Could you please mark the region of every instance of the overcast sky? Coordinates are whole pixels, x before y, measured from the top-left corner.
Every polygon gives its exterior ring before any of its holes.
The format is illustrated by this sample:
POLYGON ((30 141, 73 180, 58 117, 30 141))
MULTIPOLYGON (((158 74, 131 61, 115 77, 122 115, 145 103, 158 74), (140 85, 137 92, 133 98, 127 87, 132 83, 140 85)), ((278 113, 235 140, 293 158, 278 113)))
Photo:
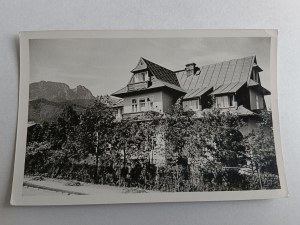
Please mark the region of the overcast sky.
POLYGON ((62 82, 68 84, 72 89, 78 85, 82 85, 89 89, 95 96, 100 95, 113 93, 126 85, 131 77, 130 71, 135 67, 141 56, 160 65, 172 70, 177 70, 184 69, 185 64, 194 62, 199 66, 239 58, 256 55, 258 63, 264 71, 260 73, 262 85, 270 90, 270 38, 260 38, 153 38, 149 39, 143 38, 135 39, 131 38, 113 39, 56 39, 30 40, 30 55, 31 83, 43 80, 48 81, 62 82))

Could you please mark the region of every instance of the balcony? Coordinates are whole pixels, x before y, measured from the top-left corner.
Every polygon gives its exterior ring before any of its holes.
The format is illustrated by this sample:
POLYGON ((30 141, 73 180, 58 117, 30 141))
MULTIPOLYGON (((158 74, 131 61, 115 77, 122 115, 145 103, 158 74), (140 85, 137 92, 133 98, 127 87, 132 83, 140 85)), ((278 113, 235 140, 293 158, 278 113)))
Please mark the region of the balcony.
POLYGON ((148 81, 142 81, 144 82, 135 83, 131 83, 127 85, 128 89, 128 91, 136 91, 146 89, 150 86, 150 82, 148 81))

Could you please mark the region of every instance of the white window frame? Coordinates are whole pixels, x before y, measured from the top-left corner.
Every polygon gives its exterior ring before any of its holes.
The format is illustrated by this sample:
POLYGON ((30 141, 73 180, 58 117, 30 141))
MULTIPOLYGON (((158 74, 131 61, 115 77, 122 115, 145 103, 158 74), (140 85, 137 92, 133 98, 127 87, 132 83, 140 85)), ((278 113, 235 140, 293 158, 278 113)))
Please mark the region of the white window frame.
POLYGON ((154 106, 154 96, 147 96, 146 99, 146 106, 148 110, 149 112, 149 110, 153 110, 154 106), (148 101, 149 98, 150 101, 148 101))
POLYGON ((118 111, 118 117, 121 117, 122 115, 122 108, 119 108, 118 111))
POLYGON ((146 98, 145 97, 141 97, 141 99, 140 97, 138 102, 139 106, 139 111, 142 112, 146 111, 146 98))
POLYGON ((199 99, 193 99, 184 101, 183 100, 183 104, 184 110, 191 110, 195 111, 200 109, 200 103, 199 99), (196 104, 193 104, 194 103, 196 104))
POLYGON ((144 112, 152 110, 154 107, 154 96, 142 96, 144 97, 131 98, 131 107, 132 105, 131 109, 132 113, 139 112, 144 112), (144 104, 144 110, 142 110, 140 102, 141 100, 145 100, 144 102, 145 106, 144 104), (136 103, 133 104, 133 100, 136 100, 136 103), (147 101, 148 99, 153 100, 151 101, 147 101))
POLYGON ((234 107, 235 105, 235 98, 234 94, 230 94, 229 96, 228 94, 228 106, 230 107, 234 107), (232 106, 230 103, 230 97, 232 97, 232 106))
POLYGON ((131 100, 132 112, 135 113, 133 112, 138 112, 138 98, 132 98, 131 100), (135 100, 135 103, 132 101, 135 100))
POLYGON ((149 80, 148 71, 143 71, 145 72, 140 72, 135 74, 132 76, 131 83, 141 83, 149 80), (141 78, 143 79, 140 79, 141 78))
POLYGON ((259 97, 257 93, 255 96, 256 105, 256 109, 260 109, 259 101, 259 97))
POLYGON ((252 80, 253 80, 259 83, 259 72, 258 72, 254 70, 253 69, 252 76, 252 80))
POLYGON ((224 95, 216 96, 216 107, 222 109, 230 108, 235 107, 235 98, 234 94, 230 94, 228 95, 224 95), (232 96, 232 105, 230 105, 230 96, 232 96))

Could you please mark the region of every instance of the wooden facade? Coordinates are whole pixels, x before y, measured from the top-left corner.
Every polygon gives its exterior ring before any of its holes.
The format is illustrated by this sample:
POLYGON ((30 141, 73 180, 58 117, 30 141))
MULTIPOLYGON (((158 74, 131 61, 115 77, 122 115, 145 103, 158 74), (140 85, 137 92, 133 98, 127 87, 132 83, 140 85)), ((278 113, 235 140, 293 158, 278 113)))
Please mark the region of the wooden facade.
MULTIPOLYGON (((144 121, 145 113, 149 111, 154 111, 160 113, 167 112, 175 103, 181 97, 184 110, 193 110, 196 117, 203 115, 203 111, 217 108, 223 111, 229 111, 237 115, 241 116, 247 125, 240 130, 241 134, 246 134, 252 131, 256 126, 259 119, 258 112, 267 108, 263 97, 271 93, 262 87, 259 74, 262 70, 258 67, 255 56, 253 56, 199 67, 194 63, 187 64, 185 69, 178 71, 172 71, 151 62, 143 58, 140 59, 136 67, 132 70, 132 74, 128 85, 111 95, 122 99, 113 106, 116 110, 116 118, 119 119, 144 121)), ((164 142, 161 137, 162 134, 157 127, 156 145, 151 149, 150 156, 151 161, 157 165, 165 163, 165 159, 164 142)))
POLYGON ((222 110, 229 110, 236 113, 241 116, 252 116, 259 111, 266 109, 264 96, 271 93, 261 85, 260 76, 262 69, 258 66, 256 56, 252 56, 199 67, 194 63, 188 63, 184 69, 177 71, 172 71, 141 57, 136 67, 132 70, 132 74, 128 85, 111 95, 122 98, 115 106, 118 113, 116 113, 119 119, 126 118, 130 118, 134 115, 148 111, 154 111, 163 113, 169 110, 179 97, 183 97, 183 106, 185 110, 199 111, 211 108, 218 108, 222 110))

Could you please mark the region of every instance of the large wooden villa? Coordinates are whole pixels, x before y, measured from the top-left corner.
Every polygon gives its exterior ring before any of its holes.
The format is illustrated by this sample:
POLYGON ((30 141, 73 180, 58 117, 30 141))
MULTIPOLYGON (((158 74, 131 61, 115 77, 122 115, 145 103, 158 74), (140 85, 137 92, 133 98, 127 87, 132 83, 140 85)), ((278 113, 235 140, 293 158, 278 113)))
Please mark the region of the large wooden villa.
MULTIPOLYGON (((177 71, 172 71, 141 57, 137 65, 132 71, 131 77, 127 85, 121 89, 113 93, 112 96, 122 98, 114 106, 117 119, 139 119, 143 120, 145 112, 150 111, 154 111, 162 113, 167 112, 178 99, 182 98, 183 109, 195 111, 195 117, 202 115, 204 111, 208 111, 214 108, 218 108, 222 111, 229 111, 243 118, 247 125, 240 130, 242 134, 248 133, 256 127, 260 111, 266 109, 264 95, 270 95, 270 92, 262 86, 259 74, 262 70, 258 65, 255 55, 250 57, 242 58, 199 67, 194 63, 187 64, 184 69, 177 71)), ((155 141, 161 145, 154 146, 150 154, 151 160, 156 164, 165 163, 164 143, 158 134, 155 141)))
POLYGON ((271 93, 261 85, 259 72, 263 70, 258 66, 256 56, 252 56, 199 67, 194 63, 187 64, 184 69, 177 71, 172 71, 141 57, 136 67, 132 70, 132 74, 128 84, 111 95, 122 99, 115 106, 117 119, 123 119, 134 118, 148 111, 166 112, 181 97, 183 97, 183 106, 185 110, 192 110, 199 114, 203 110, 215 107, 224 110, 228 110, 241 116, 249 117, 254 116, 261 110, 266 109, 264 96, 271 93))

